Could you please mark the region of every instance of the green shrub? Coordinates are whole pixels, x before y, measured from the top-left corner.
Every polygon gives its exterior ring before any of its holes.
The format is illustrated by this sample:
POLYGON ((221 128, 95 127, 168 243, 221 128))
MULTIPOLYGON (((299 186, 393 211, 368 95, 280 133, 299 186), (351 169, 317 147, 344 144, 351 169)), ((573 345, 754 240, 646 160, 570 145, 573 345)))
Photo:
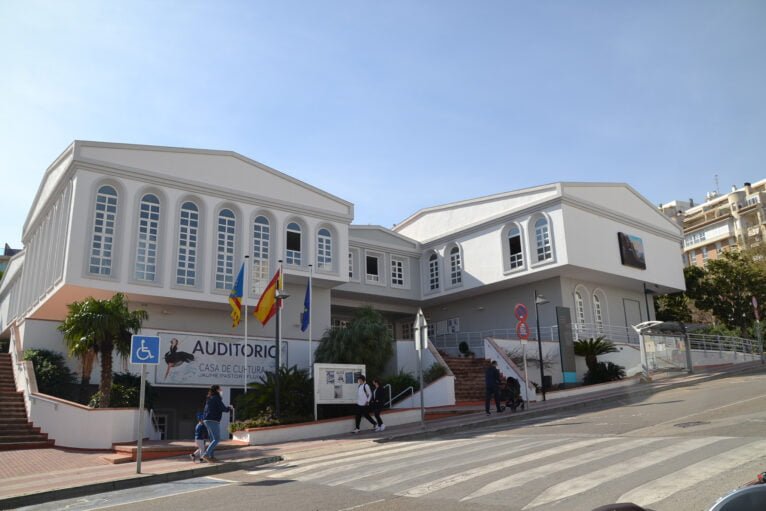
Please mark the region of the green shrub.
MULTIPOLYGON (((138 408, 140 404, 140 376, 127 372, 125 373, 114 373, 111 389, 111 397, 110 408, 138 408)), ((149 382, 145 382, 145 409, 149 409, 153 408, 153 403, 156 391, 149 382)), ((100 408, 101 392, 99 391, 91 396, 87 406, 94 408, 100 408)))
POLYGON ((423 376, 424 384, 429 384, 439 379, 447 374, 447 370, 444 366, 437 362, 435 362, 426 370, 424 372, 423 376))
POLYGON ((365 364, 367 376, 383 374, 386 365, 394 351, 394 344, 386 322, 382 315, 371 307, 364 307, 356 312, 353 319, 349 322, 348 326, 331 328, 325 332, 315 353, 315 363, 365 364))
MULTIPOLYGON (((280 392, 280 407, 281 421, 286 417, 313 417, 313 379, 308 377, 308 371, 293 366, 289 368, 283 367, 279 368, 280 392)), ((275 403, 275 385, 276 381, 274 372, 267 372, 260 382, 250 384, 248 392, 239 396, 235 402, 238 417, 244 420, 257 420, 273 410, 275 403)))
POLYGON ((588 385, 601 383, 620 380, 624 378, 626 375, 624 368, 611 362, 598 362, 594 368, 586 373, 584 379, 584 384, 588 385))
POLYGON ((256 416, 247 420, 234 422, 229 425, 229 431, 232 432, 253 428, 292 424, 307 422, 313 421, 313 416, 283 416, 279 419, 275 418, 273 410, 268 406, 263 412, 256 416))
POLYGON ((28 360, 32 362, 39 392, 69 400, 72 386, 76 381, 76 376, 66 365, 64 356, 60 353, 48 350, 43 350, 29 349, 24 352, 24 360, 28 360))
MULTIPOLYGON (((391 385, 392 397, 396 396, 407 388, 412 386, 416 392, 419 388, 419 381, 412 375, 401 370, 397 375, 391 376, 381 383, 384 385, 389 384, 391 385)), ((410 395, 409 393, 408 393, 398 399, 401 399, 410 395)))

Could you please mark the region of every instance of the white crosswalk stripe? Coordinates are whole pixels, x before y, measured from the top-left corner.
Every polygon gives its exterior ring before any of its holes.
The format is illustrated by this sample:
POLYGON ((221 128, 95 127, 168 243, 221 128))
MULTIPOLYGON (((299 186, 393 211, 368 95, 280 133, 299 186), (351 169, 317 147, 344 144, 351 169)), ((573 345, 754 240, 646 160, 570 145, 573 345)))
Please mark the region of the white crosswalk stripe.
POLYGON ((637 439, 625 441, 572 458, 542 465, 523 472, 502 478, 484 486, 467 496, 462 498, 461 502, 467 501, 491 494, 516 488, 538 479, 549 477, 553 474, 580 466, 611 456, 627 452, 640 446, 643 447, 663 439, 655 438, 653 439, 637 439))
POLYGON ((462 473, 442 478, 410 488, 402 492, 397 493, 398 496, 411 497, 421 497, 440 490, 490 473, 508 468, 524 463, 532 461, 536 461, 547 456, 551 456, 593 445, 611 440, 610 438, 594 438, 596 439, 583 440, 552 448, 523 456, 512 458, 508 460, 475 468, 462 473))
POLYGON ((570 478, 549 488, 526 506, 522 509, 528 509, 558 501, 583 493, 606 483, 626 476, 630 474, 722 440, 722 437, 710 437, 686 440, 670 446, 662 450, 656 450, 644 453, 642 457, 625 460, 609 466, 583 475, 575 478, 570 478))
POLYGON ((423 441, 404 444, 397 444, 404 447, 393 447, 388 446, 384 449, 366 450, 364 454, 352 454, 344 453, 333 456, 327 461, 315 462, 295 468, 282 471, 277 474, 270 475, 270 477, 291 477, 297 474, 323 467, 334 466, 345 463, 352 459, 355 461, 378 457, 382 455, 380 451, 385 451, 385 454, 390 454, 427 448, 438 443, 431 441, 423 441))
POLYGON ((586 498, 584 494, 604 485, 609 485, 604 491, 616 500, 650 506, 744 464, 766 460, 766 440, 741 440, 732 448, 737 439, 730 437, 651 437, 531 435, 483 435, 478 437, 391 443, 382 445, 364 444, 358 449, 289 460, 284 468, 276 467, 252 473, 272 478, 306 481, 332 487, 345 487, 367 492, 386 491, 401 497, 422 498, 430 496, 468 502, 483 498, 485 502, 497 502, 515 499, 515 509, 536 510, 551 505, 563 507, 586 498), (677 469, 687 456, 694 460, 693 464, 677 469), (613 492, 616 486, 624 494, 618 498, 613 492), (630 484, 638 471, 649 469, 637 476, 635 484, 630 484))
POLYGON ((632 502, 638 505, 645 506, 658 502, 678 492, 703 482, 729 470, 739 467, 745 463, 766 457, 766 441, 758 441, 739 447, 688 466, 681 470, 657 479, 648 482, 628 492, 619 498, 620 502, 632 502))
MULTIPOLYGON (((442 471, 448 468, 452 470, 466 465, 475 464, 479 461, 475 458, 468 457, 460 460, 450 462, 449 465, 433 465, 413 473, 409 471, 399 471, 392 476, 384 478, 380 478, 371 483, 352 485, 352 488, 364 491, 374 491, 393 486, 412 480, 415 477, 422 477, 433 473, 442 471)), ((527 441, 524 446, 515 451, 513 454, 522 454, 530 450, 543 446, 549 445, 560 440, 545 440, 533 442, 527 441)), ((481 461, 490 461, 499 458, 507 458, 510 453, 500 451, 493 455, 482 458, 481 461)))
POLYGON ((489 449, 505 449, 511 445, 526 442, 526 439, 515 438, 511 440, 487 442, 479 444, 475 442, 468 442, 461 444, 454 444, 445 446, 441 448, 436 447, 431 449, 426 453, 418 455, 417 459, 407 459, 401 463, 393 464, 388 464, 389 460, 381 462, 384 466, 369 470, 360 471, 356 470, 351 474, 322 481, 329 486, 337 486, 388 472, 395 472, 399 470, 410 469, 414 466, 426 463, 433 463, 443 459, 458 458, 467 447, 471 455, 489 449))

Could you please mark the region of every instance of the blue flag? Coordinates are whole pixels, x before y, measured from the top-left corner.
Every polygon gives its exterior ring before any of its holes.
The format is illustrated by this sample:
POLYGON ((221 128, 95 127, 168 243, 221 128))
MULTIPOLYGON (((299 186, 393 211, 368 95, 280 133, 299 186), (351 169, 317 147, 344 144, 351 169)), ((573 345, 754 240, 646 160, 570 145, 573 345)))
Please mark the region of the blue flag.
POLYGON ((304 310, 301 314, 301 331, 304 332, 307 330, 310 323, 310 311, 311 303, 310 305, 311 297, 310 288, 311 284, 311 280, 308 281, 304 302, 304 310))

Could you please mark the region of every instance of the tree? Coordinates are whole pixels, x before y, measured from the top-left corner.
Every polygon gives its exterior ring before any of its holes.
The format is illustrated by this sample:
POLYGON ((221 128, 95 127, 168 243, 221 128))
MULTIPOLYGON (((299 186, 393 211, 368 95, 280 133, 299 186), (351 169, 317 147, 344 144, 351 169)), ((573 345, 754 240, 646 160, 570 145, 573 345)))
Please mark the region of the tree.
POLYGON ((597 356, 618 351, 613 343, 602 336, 598 337, 574 342, 574 351, 576 355, 585 357, 586 364, 590 372, 596 372, 598 369, 598 363, 597 356))
POLYGON ((365 364, 368 375, 380 376, 393 353, 392 338, 382 315, 371 307, 366 307, 357 311, 351 322, 345 327, 333 327, 325 332, 315 353, 315 361, 329 363, 350 363, 365 364))
POLYGON ((730 328, 736 329, 745 336, 754 319, 752 298, 756 297, 760 303, 761 313, 763 312, 763 303, 766 298, 766 268, 748 252, 727 251, 719 258, 708 261, 704 269, 697 269, 697 277, 688 288, 687 293, 699 309, 710 311, 717 319, 730 328))
POLYGON ((80 302, 74 302, 68 306, 69 312, 59 328, 63 333, 69 352, 83 358, 90 351, 100 354, 101 368, 101 378, 99 389, 101 394, 100 407, 104 408, 110 406, 112 382, 112 355, 114 351, 123 356, 129 355, 131 335, 139 332, 142 324, 148 317, 147 311, 141 310, 129 311, 126 296, 120 292, 108 300, 100 300, 90 297, 80 302))

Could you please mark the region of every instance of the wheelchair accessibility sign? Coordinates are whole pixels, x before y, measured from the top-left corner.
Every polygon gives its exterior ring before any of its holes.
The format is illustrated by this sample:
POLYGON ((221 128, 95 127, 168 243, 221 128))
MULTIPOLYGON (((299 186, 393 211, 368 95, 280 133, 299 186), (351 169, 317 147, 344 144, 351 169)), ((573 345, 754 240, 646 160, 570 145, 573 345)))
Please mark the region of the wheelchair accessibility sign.
POLYGON ((131 364, 159 364, 160 338, 157 336, 145 336, 133 335, 131 339, 131 364))

